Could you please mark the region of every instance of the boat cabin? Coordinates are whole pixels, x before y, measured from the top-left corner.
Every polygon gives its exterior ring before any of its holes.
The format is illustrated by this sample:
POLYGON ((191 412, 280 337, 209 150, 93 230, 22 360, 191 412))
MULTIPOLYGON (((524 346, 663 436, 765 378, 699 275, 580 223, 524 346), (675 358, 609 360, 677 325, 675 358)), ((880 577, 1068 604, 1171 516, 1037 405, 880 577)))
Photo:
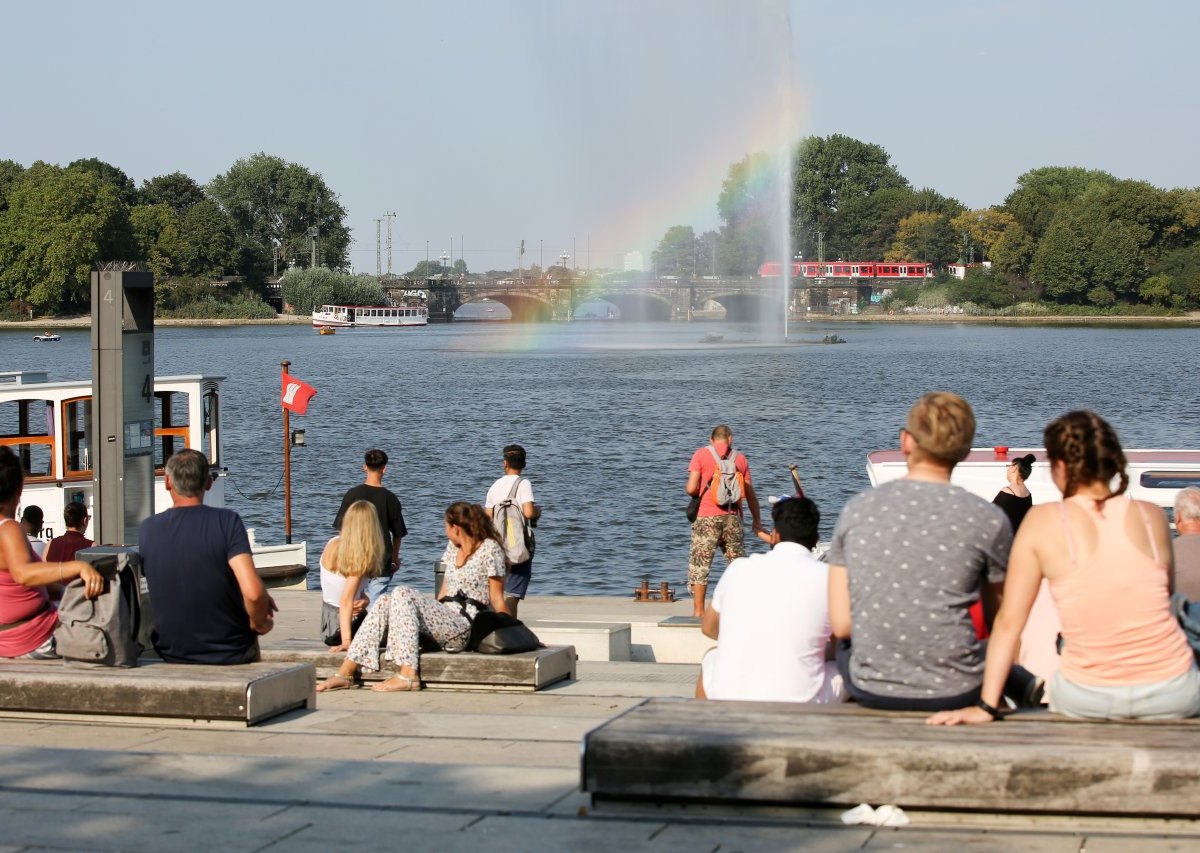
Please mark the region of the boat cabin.
MULTIPOLYGON (((967 458, 955 466, 951 482, 990 501, 1007 484, 1005 468, 1014 460, 1031 453, 1036 457, 1032 472, 1026 483, 1035 504, 1060 500, 1060 492, 1051 480, 1049 463, 1044 448, 973 448, 967 458)), ((1172 517, 1175 498, 1179 490, 1188 486, 1200 486, 1200 450, 1147 450, 1125 450, 1129 481, 1128 494, 1135 499, 1148 501, 1161 507, 1172 517)), ((905 476, 908 470, 900 450, 880 450, 868 454, 867 473, 873 486, 905 476)))
MULTIPOLYGON (((9 446, 21 460, 26 476, 21 506, 38 504, 45 516, 44 538, 49 539, 64 532, 62 509, 70 501, 82 501, 90 510, 93 506, 93 477, 92 390, 90 380, 49 382, 45 372, 0 372, 0 445, 9 446)), ((155 378, 154 411, 155 512, 171 506, 164 479, 164 461, 179 449, 192 448, 203 451, 217 474, 222 473, 220 441, 220 385, 224 376, 187 375, 155 378)), ((218 474, 205 502, 222 507, 224 503, 224 483, 218 474)))

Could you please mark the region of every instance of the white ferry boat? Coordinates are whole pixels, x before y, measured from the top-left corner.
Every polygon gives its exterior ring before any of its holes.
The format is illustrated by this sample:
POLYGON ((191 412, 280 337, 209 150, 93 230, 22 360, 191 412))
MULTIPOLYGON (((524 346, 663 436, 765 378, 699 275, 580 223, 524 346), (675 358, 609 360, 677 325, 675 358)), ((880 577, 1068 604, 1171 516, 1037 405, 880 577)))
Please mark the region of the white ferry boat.
POLYGON ((428 323, 428 306, 356 306, 322 305, 320 309, 312 311, 312 323, 315 328, 328 328, 357 327, 380 328, 424 326, 428 323))
MULTIPOLYGON (((1032 472, 1026 483, 1035 504, 1061 500, 1061 494, 1051 479, 1049 463, 1044 448, 995 447, 991 448, 973 448, 967 458, 955 466, 951 482, 990 501, 1007 484, 1005 468, 1014 460, 1031 453, 1035 456, 1032 472)), ((1133 498, 1150 502, 1164 508, 1170 515, 1178 490, 1188 486, 1200 486, 1200 450, 1125 450, 1129 483, 1128 493, 1133 498)), ((873 486, 906 476, 907 470, 902 452, 898 449, 874 451, 868 454, 867 473, 873 486)))
MULTIPOLYGON (((93 446, 91 384, 89 380, 49 382, 46 373, 41 371, 0 372, 0 445, 9 446, 22 461, 26 476, 21 505, 37 505, 44 511, 44 537, 48 539, 64 533, 63 510, 68 502, 79 501, 92 510, 95 500, 91 454, 93 446)), ((163 462, 176 451, 189 447, 205 453, 216 475, 204 503, 223 507, 228 469, 222 465, 220 430, 220 376, 190 375, 155 378, 154 390, 154 417, 153 447, 155 470, 155 512, 168 508, 172 504, 165 487, 163 462)), ((251 531, 254 564, 269 587, 302 582, 307 570, 307 542, 276 545, 257 544, 251 531)))

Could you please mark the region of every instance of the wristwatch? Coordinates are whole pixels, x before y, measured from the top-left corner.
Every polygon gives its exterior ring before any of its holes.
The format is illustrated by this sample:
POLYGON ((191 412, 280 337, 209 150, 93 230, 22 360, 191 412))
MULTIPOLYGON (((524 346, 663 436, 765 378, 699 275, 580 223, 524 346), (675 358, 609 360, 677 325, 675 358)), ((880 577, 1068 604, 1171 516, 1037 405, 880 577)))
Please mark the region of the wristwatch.
POLYGON ((987 703, 982 698, 977 702, 977 706, 986 712, 992 717, 993 721, 1000 721, 1004 720, 1004 716, 999 709, 987 703))

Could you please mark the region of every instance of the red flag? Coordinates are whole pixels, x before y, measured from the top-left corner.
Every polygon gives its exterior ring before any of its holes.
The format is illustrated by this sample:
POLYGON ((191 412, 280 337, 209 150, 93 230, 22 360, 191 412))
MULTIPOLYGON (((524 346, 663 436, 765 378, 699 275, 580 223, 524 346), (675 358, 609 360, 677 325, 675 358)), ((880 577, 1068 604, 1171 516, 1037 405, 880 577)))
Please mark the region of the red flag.
POLYGON ((282 375, 282 391, 281 400, 283 408, 301 415, 306 414, 309 401, 317 393, 316 389, 285 371, 282 375))

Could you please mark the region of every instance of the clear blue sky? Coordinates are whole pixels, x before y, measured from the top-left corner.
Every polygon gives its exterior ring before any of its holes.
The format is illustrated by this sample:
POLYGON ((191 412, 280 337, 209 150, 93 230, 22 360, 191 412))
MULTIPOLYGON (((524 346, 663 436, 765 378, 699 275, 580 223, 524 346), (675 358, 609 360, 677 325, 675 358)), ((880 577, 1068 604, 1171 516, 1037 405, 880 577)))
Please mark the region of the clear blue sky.
POLYGON ((905 177, 977 207, 1001 202, 1022 172, 1043 165, 1082 165, 1166 187, 1200 185, 1200 115, 1195 103, 1193 43, 1200 26, 1200 5, 1188 0, 992 0, 791 0, 438 0, 434 2, 162 2, 47 0, 4 4, 0 157, 64 163, 92 155, 116 164, 138 181, 179 169, 204 183, 242 157, 263 150, 319 171, 349 210, 356 269, 375 270, 375 217, 395 210, 395 270, 403 273, 418 259, 465 246, 468 265, 477 270, 515 266, 517 241, 526 240, 525 264, 537 263, 540 240, 547 266, 564 250, 596 266, 612 266, 629 249, 648 250, 671 224, 716 225, 715 201, 728 166, 748 152, 780 145, 789 101, 796 134, 842 133, 884 145, 905 177))

